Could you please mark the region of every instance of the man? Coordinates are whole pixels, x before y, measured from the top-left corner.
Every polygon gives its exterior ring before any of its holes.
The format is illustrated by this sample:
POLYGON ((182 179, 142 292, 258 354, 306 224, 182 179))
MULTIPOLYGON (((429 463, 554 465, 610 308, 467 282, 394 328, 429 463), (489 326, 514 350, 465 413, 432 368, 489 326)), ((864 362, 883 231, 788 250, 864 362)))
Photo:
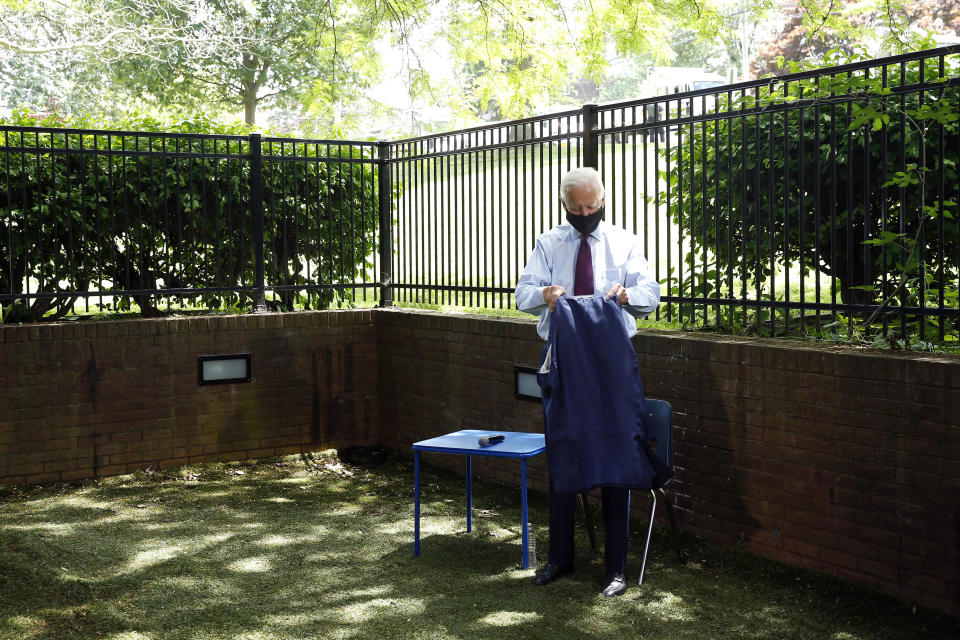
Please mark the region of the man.
MULTIPOLYGON (((577 296, 604 293, 607 300, 616 296, 627 337, 636 335, 635 317, 643 317, 656 308, 660 298, 660 284, 651 277, 637 237, 604 221, 604 188, 598 172, 591 168, 578 168, 567 173, 560 183, 561 203, 565 210, 568 223, 557 226, 540 236, 516 287, 515 296, 519 310, 540 315, 537 332, 546 341, 550 341, 550 320, 561 297, 571 294, 577 296)), ((626 589, 625 570, 629 529, 629 488, 602 486, 602 505, 606 532, 605 549, 606 577, 601 593, 606 596, 621 595, 626 589)), ((550 538, 548 563, 536 572, 533 581, 535 585, 545 585, 573 570, 574 548, 573 537, 575 493, 558 493, 550 481, 550 538)), ((546 426, 549 444, 550 423, 546 426)))

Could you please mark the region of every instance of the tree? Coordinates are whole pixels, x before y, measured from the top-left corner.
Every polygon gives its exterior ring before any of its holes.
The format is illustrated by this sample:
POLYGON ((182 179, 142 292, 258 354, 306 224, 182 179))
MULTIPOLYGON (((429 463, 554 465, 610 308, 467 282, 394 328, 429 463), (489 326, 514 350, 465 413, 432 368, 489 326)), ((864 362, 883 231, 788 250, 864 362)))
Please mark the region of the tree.
POLYGON ((301 106, 322 128, 336 130, 347 121, 347 108, 363 101, 363 92, 382 72, 373 41, 383 33, 391 33, 394 44, 405 48, 417 63, 406 68, 410 94, 430 95, 435 87, 425 53, 416 50, 415 33, 439 23, 460 76, 460 87, 474 116, 494 104, 499 117, 524 117, 564 94, 571 75, 601 81, 610 51, 620 55, 661 54, 669 49, 664 39, 674 22, 681 21, 699 34, 712 33, 723 23, 709 1, 627 0, 494 0, 180 0, 168 4, 155 0, 41 0, 37 5, 8 5, 0 32, 7 49, 20 56, 78 52, 103 64, 118 84, 139 102, 180 109, 243 109, 245 122, 254 124, 258 105, 301 106))
POLYGON ((827 52, 835 49, 851 56, 857 44, 878 34, 884 47, 897 52, 916 46, 916 34, 928 31, 944 33, 952 31, 960 34, 960 0, 891 0, 880 3, 867 4, 853 0, 840 0, 839 6, 830 5, 831 10, 808 0, 787 7, 783 12, 784 21, 783 28, 762 43, 753 69, 758 76, 777 73, 779 69, 776 61, 780 58, 797 62, 805 61, 814 62, 822 60, 827 52), (849 17, 840 20, 841 14, 849 17))
POLYGON ((585 78, 599 86, 603 81, 612 56, 630 57, 651 56, 662 62, 671 56, 668 36, 676 23, 687 25, 698 34, 710 33, 721 19, 710 3, 691 0, 668 2, 661 0, 610 0, 567 2, 556 0, 515 0, 511 2, 488 2, 472 0, 451 0, 444 21, 449 25, 444 34, 449 41, 462 81, 463 90, 476 114, 493 111, 489 116, 501 118, 518 118, 532 115, 538 107, 548 106, 565 97, 571 97, 570 80, 585 78))
POLYGON ((367 86, 376 69, 376 51, 365 44, 372 40, 380 19, 373 4, 314 0, 255 0, 248 2, 237 0, 208 0, 205 4, 204 28, 221 40, 234 39, 235 45, 197 54, 189 47, 177 45, 170 47, 162 60, 152 60, 133 55, 115 68, 117 74, 132 91, 148 96, 161 106, 197 109, 242 109, 246 124, 255 124, 258 107, 264 104, 286 105, 301 102, 311 105, 318 101, 328 107, 323 113, 332 127, 339 123, 339 105, 367 86))
POLYGON ((449 41, 452 55, 457 62, 464 92, 469 98, 475 117, 485 113, 492 118, 517 118, 530 115, 536 106, 546 104, 561 94, 568 78, 570 58, 554 54, 567 46, 567 37, 554 7, 542 2, 522 0, 511 3, 477 3, 472 0, 452 0, 444 7, 446 28, 442 35, 449 41))
MULTIPOLYGON (((366 99, 365 91, 383 72, 374 41, 388 35, 410 58, 405 70, 408 92, 436 103, 447 102, 476 117, 494 104, 497 117, 524 117, 562 97, 571 78, 587 77, 600 86, 611 56, 646 56, 663 62, 677 53, 671 39, 678 26, 702 42, 722 43, 731 62, 749 60, 749 33, 775 4, 770 0, 744 0, 721 9, 709 0, 266 0, 0 0, 0 51, 6 52, 6 95, 39 101, 37 86, 24 90, 27 77, 75 101, 92 101, 70 82, 81 74, 97 79, 82 86, 121 88, 121 101, 186 110, 201 110, 209 114, 242 109, 246 123, 255 123, 257 109, 265 105, 302 111, 311 122, 310 131, 328 136, 350 126, 362 112, 383 110, 366 99), (426 49, 434 32, 449 42, 450 66, 457 68, 459 96, 442 95, 432 74, 436 56, 426 49), (44 57, 50 73, 28 69, 25 57, 44 57), (55 70, 69 68, 69 75, 55 70)), ((841 23, 841 8, 822 0, 802 0, 809 22, 821 18, 825 29, 841 23)), ((904 0, 883 0, 892 16, 904 0)))
POLYGON ((119 114, 135 105, 144 106, 143 96, 131 96, 118 81, 118 74, 125 61, 138 60, 138 69, 160 64, 173 49, 184 51, 187 56, 199 58, 243 43, 237 34, 217 34, 206 28, 203 4, 194 0, 37 0, 28 2, 0 0, 0 91, 9 106, 43 105, 56 100, 64 112, 119 114))
POLYGON ((189 0, 0 0, 0 49, 21 55, 67 55, 82 52, 84 56, 104 60, 118 60, 129 55, 162 59, 168 47, 176 46, 184 47, 195 54, 218 49, 237 40, 236 36, 211 33, 205 27, 205 18, 202 4, 189 0))
POLYGON ((26 106, 39 114, 54 111, 63 116, 75 113, 102 113, 108 116, 115 116, 132 109, 135 102, 131 96, 115 83, 109 67, 99 60, 84 59, 81 53, 59 53, 55 55, 21 55, 0 49, 0 95, 8 107, 26 106))
MULTIPOLYGON (((0 58, 8 67, 20 69, 34 67, 104 69, 113 82, 141 102, 157 106, 211 112, 242 107, 246 123, 254 125, 258 106, 263 102, 275 104, 305 104, 335 127, 343 104, 355 99, 378 73, 376 49, 370 44, 384 24, 401 19, 404 11, 416 12, 420 6, 416 0, 381 3, 377 0, 343 1, 298 0, 286 3, 279 0, 46 0, 20 4, 6 0, 0 9, 0 58), (26 62, 28 58, 43 58, 45 64, 26 62)), ((69 92, 68 78, 60 78, 55 90, 59 95, 69 92)), ((57 73, 44 83, 52 86, 57 73)), ((23 90, 10 92, 20 97, 23 90)))

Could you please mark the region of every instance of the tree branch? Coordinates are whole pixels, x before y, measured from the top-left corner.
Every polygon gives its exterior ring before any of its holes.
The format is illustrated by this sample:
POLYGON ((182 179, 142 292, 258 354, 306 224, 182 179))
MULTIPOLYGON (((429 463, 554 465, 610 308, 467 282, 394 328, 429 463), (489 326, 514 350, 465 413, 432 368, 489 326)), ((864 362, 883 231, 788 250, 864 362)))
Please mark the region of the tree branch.
MULTIPOLYGON (((828 9, 824 12, 823 17, 819 25, 808 36, 811 40, 825 25, 827 20, 832 13, 835 5, 835 0, 831 0, 828 9)), ((801 2, 801 6, 803 7, 805 13, 813 19, 814 19, 811 15, 807 6, 807 2, 801 2)))

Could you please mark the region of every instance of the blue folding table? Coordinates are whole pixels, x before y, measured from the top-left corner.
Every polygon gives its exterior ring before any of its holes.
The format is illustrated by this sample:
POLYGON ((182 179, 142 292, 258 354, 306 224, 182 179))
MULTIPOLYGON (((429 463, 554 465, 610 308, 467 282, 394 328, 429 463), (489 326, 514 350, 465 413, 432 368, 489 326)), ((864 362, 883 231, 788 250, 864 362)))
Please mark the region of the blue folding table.
POLYGON ((527 459, 545 452, 545 440, 543 434, 488 430, 463 430, 417 442, 412 445, 415 461, 415 537, 414 556, 420 556, 420 453, 424 451, 466 455, 466 490, 467 532, 472 532, 472 456, 477 455, 494 457, 517 458, 521 461, 522 545, 522 568, 529 569, 528 556, 528 544, 527 459), (504 441, 484 447, 479 446, 478 437, 495 434, 504 435, 504 441))

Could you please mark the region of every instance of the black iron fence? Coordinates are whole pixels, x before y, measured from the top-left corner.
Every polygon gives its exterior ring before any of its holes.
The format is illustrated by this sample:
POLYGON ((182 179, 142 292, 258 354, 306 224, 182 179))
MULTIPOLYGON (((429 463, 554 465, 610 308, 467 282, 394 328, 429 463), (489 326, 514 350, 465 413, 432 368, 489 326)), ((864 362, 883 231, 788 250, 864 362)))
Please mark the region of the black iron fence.
POLYGON ((136 306, 148 316, 172 305, 221 308, 329 306, 335 296, 376 296, 379 207, 388 200, 379 197, 376 144, 218 135, 132 132, 0 126, 0 301, 10 321, 62 316, 80 304, 83 309, 122 311, 136 306))
POLYGON ((559 219, 558 187, 563 173, 584 163, 584 150, 591 146, 583 137, 583 115, 575 111, 391 143, 388 149, 393 183, 399 195, 394 204, 393 288, 398 301, 477 307, 510 307, 514 285, 538 234, 552 227, 559 219))
POLYGON ((777 334, 801 327, 821 328, 865 320, 926 339, 957 334, 960 245, 958 230, 958 88, 960 84, 960 48, 952 47, 709 89, 675 93, 410 140, 390 144, 392 170, 405 195, 395 204, 396 240, 393 267, 398 300, 505 307, 536 236, 564 219, 556 195, 560 178, 571 166, 588 165, 599 168, 605 183, 608 220, 638 235, 665 294, 659 316, 684 323, 777 334))
POLYGON ((664 295, 659 316, 680 322, 773 333, 866 320, 896 334, 945 339, 957 334, 960 279, 960 215, 957 211, 960 156, 960 47, 951 47, 697 91, 680 92, 395 142, 365 143, 2 127, 0 202, 0 303, 17 302, 47 313, 83 300, 151 308, 157 299, 192 301, 209 305, 323 306, 353 296, 389 304, 395 301, 483 307, 510 307, 513 287, 538 234, 563 220, 557 192, 562 173, 578 165, 597 166, 605 180, 608 220, 640 236, 664 295))

